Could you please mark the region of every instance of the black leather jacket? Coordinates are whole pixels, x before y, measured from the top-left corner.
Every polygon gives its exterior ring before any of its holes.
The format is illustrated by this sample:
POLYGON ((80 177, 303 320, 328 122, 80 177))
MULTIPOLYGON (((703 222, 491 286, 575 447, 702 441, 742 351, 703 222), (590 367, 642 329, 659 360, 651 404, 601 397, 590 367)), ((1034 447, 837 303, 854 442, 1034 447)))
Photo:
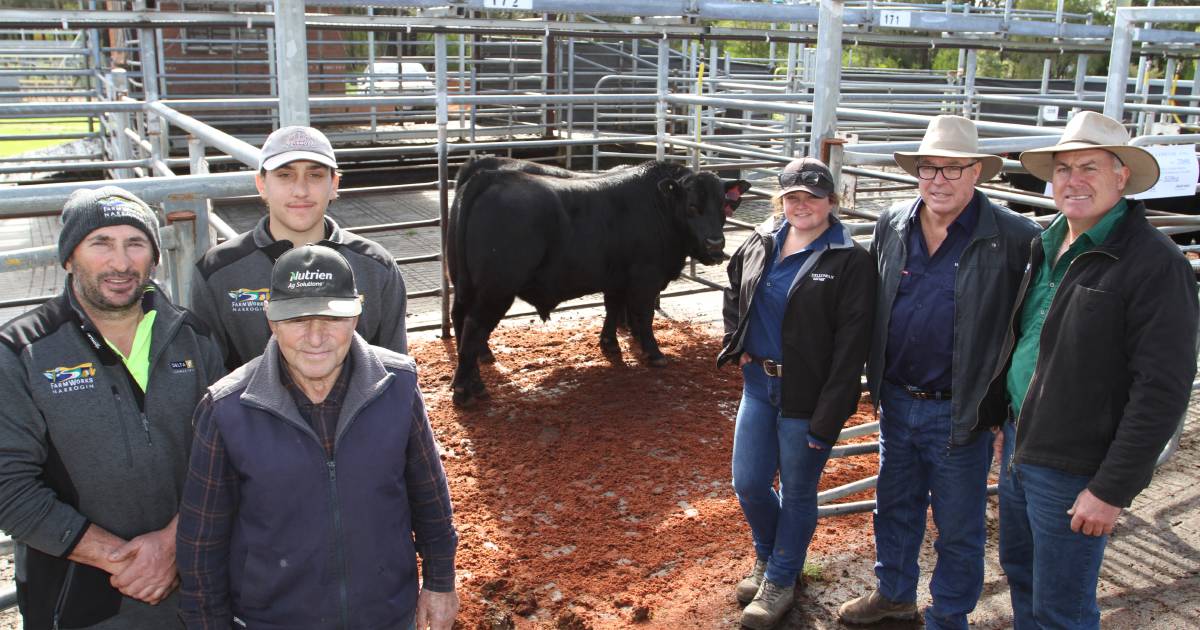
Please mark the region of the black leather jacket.
MULTIPOLYGON (((959 260, 955 285, 955 315, 952 368, 952 445, 962 445, 970 441, 976 422, 976 409, 990 382, 991 369, 999 358, 1008 316, 1017 297, 1022 274, 1029 256, 1029 243, 1040 231, 1039 226, 1028 218, 996 205, 977 190, 980 197, 979 219, 971 239, 959 260)), ((880 279, 870 355, 867 364, 868 386, 874 401, 878 406, 885 368, 886 346, 892 307, 907 260, 907 243, 912 219, 921 203, 919 198, 893 205, 881 215, 876 225, 871 251, 875 255, 880 279)))

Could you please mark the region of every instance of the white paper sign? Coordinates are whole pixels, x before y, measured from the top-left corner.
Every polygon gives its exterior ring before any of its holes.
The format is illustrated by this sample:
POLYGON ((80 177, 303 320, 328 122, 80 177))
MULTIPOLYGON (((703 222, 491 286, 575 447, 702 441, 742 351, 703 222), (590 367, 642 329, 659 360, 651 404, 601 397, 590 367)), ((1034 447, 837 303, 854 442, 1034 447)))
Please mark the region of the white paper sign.
POLYGON ((484 0, 484 9, 515 9, 532 10, 532 0, 484 0))
MULTIPOLYGON (((1159 145, 1142 147, 1154 156, 1160 167, 1160 176, 1156 185, 1144 192, 1130 196, 1135 199, 1150 199, 1170 197, 1190 196, 1196 194, 1197 183, 1200 178, 1200 164, 1197 160, 1195 143, 1186 145, 1159 145)), ((1053 196, 1053 186, 1048 182, 1045 188, 1045 195, 1053 196)))
POLYGON ((879 22, 879 26, 884 27, 906 28, 910 26, 911 22, 911 11, 895 11, 885 10, 880 12, 879 22))
POLYGON ((1057 120, 1059 115, 1059 107, 1052 105, 1046 105, 1042 107, 1042 114, 1043 120, 1049 121, 1052 120, 1057 120))
POLYGON ((1147 191, 1133 196, 1136 199, 1148 199, 1195 195, 1197 182, 1200 177, 1200 165, 1197 160, 1195 143, 1187 145, 1163 145, 1143 147, 1157 159, 1160 170, 1160 176, 1156 185, 1147 191))

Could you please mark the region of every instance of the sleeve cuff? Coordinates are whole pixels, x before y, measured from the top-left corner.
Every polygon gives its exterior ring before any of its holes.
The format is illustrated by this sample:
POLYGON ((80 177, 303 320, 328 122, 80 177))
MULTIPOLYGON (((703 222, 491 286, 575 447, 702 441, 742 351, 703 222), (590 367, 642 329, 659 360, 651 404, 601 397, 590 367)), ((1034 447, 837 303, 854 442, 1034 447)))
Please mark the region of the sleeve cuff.
POLYGON ((90 520, 85 517, 84 516, 82 522, 74 533, 74 537, 68 542, 66 549, 58 556, 64 558, 70 556, 73 551, 81 541, 90 524, 90 520))
POLYGON ((422 589, 434 592, 450 592, 454 590, 455 582, 454 555, 435 557, 422 557, 422 575, 423 579, 422 589))

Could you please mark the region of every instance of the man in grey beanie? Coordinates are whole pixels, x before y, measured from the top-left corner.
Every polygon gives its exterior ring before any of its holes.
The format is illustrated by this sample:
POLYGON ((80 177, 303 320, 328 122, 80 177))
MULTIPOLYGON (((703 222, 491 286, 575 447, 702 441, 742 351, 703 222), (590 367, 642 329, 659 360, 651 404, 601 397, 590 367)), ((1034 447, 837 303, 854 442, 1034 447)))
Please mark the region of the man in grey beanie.
POLYGON ((223 374, 221 351, 201 321, 169 301, 150 279, 159 256, 157 216, 140 198, 120 188, 108 186, 73 193, 64 206, 58 246, 60 263, 69 273, 63 293, 0 327, 0 474, 0 526, 15 542, 17 596, 25 630, 60 628, 155 630, 180 626, 176 610, 175 526, 191 440, 190 414, 207 387, 223 374))

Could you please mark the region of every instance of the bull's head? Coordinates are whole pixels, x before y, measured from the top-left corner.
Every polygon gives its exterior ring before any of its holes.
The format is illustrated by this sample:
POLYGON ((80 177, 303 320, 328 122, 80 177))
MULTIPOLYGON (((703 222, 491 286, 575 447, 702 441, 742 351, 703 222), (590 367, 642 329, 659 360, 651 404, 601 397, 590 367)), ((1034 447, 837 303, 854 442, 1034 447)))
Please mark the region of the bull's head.
POLYGON ((708 172, 693 173, 689 172, 679 177, 663 179, 659 183, 659 189, 677 223, 683 227, 688 254, 703 264, 710 265, 720 263, 724 258, 725 240, 723 230, 725 219, 731 215, 740 203, 741 196, 750 189, 750 184, 743 180, 723 180, 708 172))

